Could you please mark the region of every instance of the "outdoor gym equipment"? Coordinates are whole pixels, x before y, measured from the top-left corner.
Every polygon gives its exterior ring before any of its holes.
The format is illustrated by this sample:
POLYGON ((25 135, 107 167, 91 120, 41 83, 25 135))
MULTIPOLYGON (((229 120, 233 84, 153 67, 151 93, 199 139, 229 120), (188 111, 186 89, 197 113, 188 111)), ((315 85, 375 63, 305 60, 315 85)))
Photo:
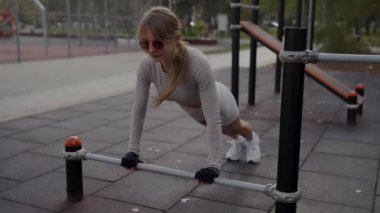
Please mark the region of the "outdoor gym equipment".
MULTIPOLYGON (((310 63, 327 62, 335 62, 358 63, 380 63, 380 55, 349 54, 326 53, 322 53, 306 49, 307 50, 293 51, 286 51, 282 50, 279 54, 279 58, 282 62, 287 63, 301 63, 306 64, 310 63)), ((356 115, 362 115, 364 98, 364 85, 360 84, 356 85, 355 91, 350 89, 349 92, 344 93, 344 86, 337 86, 340 84, 336 83, 329 88, 336 87, 335 93, 344 98, 347 102, 346 106, 347 110, 347 123, 350 125, 356 125, 356 115)), ((305 71, 307 72, 309 66, 309 73, 311 65, 306 65, 307 67, 305 71)), ((333 82, 330 76, 330 82, 333 82)))
MULTIPOLYGON (((83 197, 83 193, 82 160, 93 160, 112 164, 121 165, 121 159, 101 155, 88 153, 81 146, 80 137, 72 136, 65 139, 65 149, 63 153, 66 160, 66 169, 67 191, 67 199, 71 201, 80 201, 83 197)), ((263 185, 236 180, 221 178, 216 178, 214 183, 221 185, 228 186, 260 192, 261 192, 277 201, 287 203, 292 203, 297 202, 301 196, 299 189, 296 193, 284 193, 276 190, 276 184, 271 184, 263 185)), ((138 170, 174 176, 189 179, 194 179, 195 174, 181 170, 163 167, 144 163, 140 163, 136 166, 138 170)))
MULTIPOLYGON (((296 205, 301 196, 301 193, 298 184, 299 157, 300 151, 301 126, 302 114, 303 92, 304 73, 305 65, 302 63, 293 64, 289 63, 284 63, 284 79, 281 108, 279 150, 277 172, 277 184, 262 185, 227 179, 219 178, 215 178, 215 183, 218 184, 252 190, 261 192, 273 198, 276 202, 276 213, 291 213, 296 212, 296 205)), ((65 142, 65 147, 64 156, 66 160, 67 196, 67 200, 78 201, 83 198, 82 167, 82 160, 88 159, 121 165, 121 159, 114 158, 88 153, 81 147, 81 143, 79 137, 71 136, 65 142)), ((306 29, 286 29, 285 34, 285 50, 290 51, 297 51, 306 49, 306 29)), ((179 170, 141 163, 137 165, 137 169, 190 179, 194 179, 194 174, 179 170)))
MULTIPOLYGON (((278 40, 265 31, 257 25, 251 22, 245 21, 241 21, 240 23, 244 32, 253 37, 258 41, 277 54, 279 54, 279 59, 289 62, 299 60, 303 62, 308 61, 312 62, 332 60, 338 59, 353 62, 370 62, 380 63, 379 56, 371 55, 336 54, 326 53, 318 53, 314 51, 286 51, 286 56, 285 54, 283 44, 278 40)), ((361 115, 364 101, 364 86, 360 84, 356 86, 361 88, 362 92, 356 91, 355 98, 357 102, 353 102, 352 93, 353 89, 344 84, 341 80, 326 72, 316 65, 312 64, 305 64, 305 74, 336 95, 347 103, 347 123, 350 125, 355 125, 356 115, 361 115)))

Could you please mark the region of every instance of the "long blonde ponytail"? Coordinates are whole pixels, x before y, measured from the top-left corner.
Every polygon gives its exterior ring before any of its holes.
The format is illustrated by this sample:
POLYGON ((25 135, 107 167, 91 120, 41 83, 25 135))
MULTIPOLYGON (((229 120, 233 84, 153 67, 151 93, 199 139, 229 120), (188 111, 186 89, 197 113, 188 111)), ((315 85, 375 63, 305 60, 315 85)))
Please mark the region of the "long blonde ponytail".
POLYGON ((156 98, 154 102, 154 106, 158 107, 162 102, 168 98, 175 89, 177 86, 179 84, 185 80, 186 75, 188 67, 188 52, 186 46, 183 41, 180 41, 178 45, 178 49, 176 52, 176 54, 173 65, 171 69, 168 73, 171 79, 171 82, 160 95, 156 98))

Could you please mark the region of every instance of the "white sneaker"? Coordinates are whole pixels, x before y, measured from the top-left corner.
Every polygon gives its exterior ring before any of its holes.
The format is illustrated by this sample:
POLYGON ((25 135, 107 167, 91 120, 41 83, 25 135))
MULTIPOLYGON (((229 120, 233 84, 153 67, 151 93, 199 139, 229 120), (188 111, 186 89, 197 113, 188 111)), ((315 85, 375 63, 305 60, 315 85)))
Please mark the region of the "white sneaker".
POLYGON ((227 160, 234 161, 240 160, 242 153, 245 148, 246 141, 243 137, 239 136, 236 140, 228 140, 227 142, 231 144, 231 146, 229 150, 227 151, 226 156, 227 160))
POLYGON ((257 163, 260 161, 261 157, 261 153, 259 145, 260 145, 260 141, 259 137, 256 133, 252 132, 252 137, 253 137, 251 141, 247 141, 247 152, 246 161, 249 163, 257 163))

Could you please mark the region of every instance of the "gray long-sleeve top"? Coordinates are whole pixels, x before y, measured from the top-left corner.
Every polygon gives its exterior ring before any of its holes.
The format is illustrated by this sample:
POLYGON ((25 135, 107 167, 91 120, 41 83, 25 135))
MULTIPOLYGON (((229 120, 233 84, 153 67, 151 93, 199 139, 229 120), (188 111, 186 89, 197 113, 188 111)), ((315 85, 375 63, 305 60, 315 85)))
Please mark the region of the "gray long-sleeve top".
MULTIPOLYGON (((195 103, 201 103, 202 110, 207 126, 207 130, 209 138, 209 148, 208 165, 220 169, 222 161, 221 150, 221 146, 222 136, 221 127, 220 108, 215 84, 210 65, 206 57, 202 52, 195 48, 187 47, 189 54, 189 67, 185 82, 180 83, 168 98, 169 101, 176 101, 179 105, 190 106, 195 103)), ((163 71, 160 63, 155 61, 150 56, 145 56, 140 63, 137 74, 134 102, 132 113, 128 151, 139 153, 140 140, 143 128, 149 95, 151 81, 154 84, 158 92, 163 92, 170 82, 169 76, 163 71)))

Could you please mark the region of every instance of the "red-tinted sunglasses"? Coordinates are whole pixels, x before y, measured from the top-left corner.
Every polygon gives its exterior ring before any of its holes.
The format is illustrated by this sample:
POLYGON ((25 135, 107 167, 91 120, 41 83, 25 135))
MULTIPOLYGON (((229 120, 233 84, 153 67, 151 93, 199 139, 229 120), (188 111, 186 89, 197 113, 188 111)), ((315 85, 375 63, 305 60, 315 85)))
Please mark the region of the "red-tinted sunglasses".
POLYGON ((153 47, 158 50, 161 50, 164 46, 164 45, 163 41, 158 40, 154 40, 150 42, 145 40, 146 41, 139 41, 139 44, 141 48, 145 50, 149 50, 149 46, 151 42, 152 47, 153 47))

